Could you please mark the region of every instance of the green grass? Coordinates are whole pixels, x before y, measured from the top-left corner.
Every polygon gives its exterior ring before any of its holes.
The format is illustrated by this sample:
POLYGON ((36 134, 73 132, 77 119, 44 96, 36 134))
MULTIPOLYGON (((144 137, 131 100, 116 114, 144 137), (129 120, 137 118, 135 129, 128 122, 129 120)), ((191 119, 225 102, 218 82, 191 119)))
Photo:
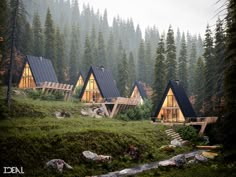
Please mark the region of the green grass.
MULTIPOLYGON (((193 147, 184 147, 178 148, 173 152, 164 152, 158 149, 163 145, 169 144, 170 140, 165 133, 164 130, 168 128, 161 125, 151 124, 150 121, 123 121, 107 118, 98 119, 94 118, 80 116, 81 104, 76 102, 48 101, 33 100, 23 96, 14 96, 13 110, 10 114, 12 118, 0 120, 0 167, 7 166, 11 166, 24 167, 25 176, 29 177, 62 176, 70 177, 79 176, 84 176, 104 174, 113 171, 120 170, 142 164, 161 160, 169 158, 180 153, 191 151, 193 147), (63 159, 75 168, 72 171, 66 170, 63 175, 51 172, 45 169, 45 162, 55 158, 59 158, 63 159), (89 161, 84 158, 82 154, 84 150, 89 150, 98 154, 111 155, 113 160, 109 163, 101 163, 89 161), (53 116, 53 112, 62 110, 71 112, 72 118, 58 119, 53 116), (136 146, 140 154, 140 159, 132 159, 128 154, 128 150, 131 145, 136 146)), ((136 175, 142 177, 156 176, 169 177, 174 176, 178 177, 187 176, 194 176, 198 173, 202 176, 212 176, 221 177, 222 174, 233 174, 235 167, 229 168, 226 166, 221 166, 221 162, 217 160, 216 164, 209 163, 205 164, 201 164, 180 169, 173 168, 169 169, 160 169, 152 170, 136 175)))

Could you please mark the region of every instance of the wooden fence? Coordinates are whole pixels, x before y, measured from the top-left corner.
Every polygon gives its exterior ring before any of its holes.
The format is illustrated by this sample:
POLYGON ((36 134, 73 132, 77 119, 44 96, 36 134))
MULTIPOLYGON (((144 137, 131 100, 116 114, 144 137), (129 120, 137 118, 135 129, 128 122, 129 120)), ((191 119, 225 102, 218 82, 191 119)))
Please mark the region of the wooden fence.
POLYGON ((66 101, 70 99, 72 93, 73 85, 66 84, 53 82, 46 82, 48 81, 41 83, 39 87, 36 87, 42 89, 42 94, 46 94, 58 92, 62 92, 64 96, 64 100, 66 101))

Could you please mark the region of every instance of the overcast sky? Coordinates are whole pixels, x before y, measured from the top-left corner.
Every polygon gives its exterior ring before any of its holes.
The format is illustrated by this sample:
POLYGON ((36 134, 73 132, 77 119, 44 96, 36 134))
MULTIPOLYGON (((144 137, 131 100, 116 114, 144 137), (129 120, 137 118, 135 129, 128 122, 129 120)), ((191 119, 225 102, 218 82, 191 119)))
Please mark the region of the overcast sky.
POLYGON ((156 25, 160 32, 167 31, 170 23, 175 31, 179 27, 181 31, 188 31, 192 34, 199 34, 204 35, 207 23, 211 26, 215 24, 217 17, 213 17, 219 12, 219 8, 225 0, 221 0, 221 2, 217 4, 215 3, 219 0, 79 0, 80 9, 84 3, 89 4, 93 7, 95 12, 99 9, 100 13, 104 13, 104 9, 107 9, 108 15, 109 24, 112 24, 113 17, 119 15, 123 19, 132 18, 135 25, 139 24, 143 32, 146 27, 156 25))

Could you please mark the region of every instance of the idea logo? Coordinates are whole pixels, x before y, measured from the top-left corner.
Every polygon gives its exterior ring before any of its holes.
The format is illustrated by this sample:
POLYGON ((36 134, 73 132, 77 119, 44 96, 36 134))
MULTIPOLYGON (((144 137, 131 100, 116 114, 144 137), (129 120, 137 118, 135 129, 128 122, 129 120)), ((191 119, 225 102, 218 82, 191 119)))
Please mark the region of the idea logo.
POLYGON ((3 174, 24 174, 23 167, 17 168, 19 167, 3 167, 3 174))

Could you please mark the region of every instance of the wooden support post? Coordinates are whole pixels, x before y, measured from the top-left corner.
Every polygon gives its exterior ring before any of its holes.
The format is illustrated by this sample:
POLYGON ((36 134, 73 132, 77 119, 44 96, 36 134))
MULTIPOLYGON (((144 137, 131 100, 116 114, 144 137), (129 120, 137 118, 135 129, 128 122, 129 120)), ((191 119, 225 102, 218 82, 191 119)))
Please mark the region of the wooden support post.
POLYGON ((113 118, 114 115, 118 105, 118 97, 113 107, 112 111, 110 115, 110 118, 113 118))
POLYGON ((105 103, 102 103, 102 106, 104 110, 106 116, 109 117, 109 114, 106 106, 105 103))

